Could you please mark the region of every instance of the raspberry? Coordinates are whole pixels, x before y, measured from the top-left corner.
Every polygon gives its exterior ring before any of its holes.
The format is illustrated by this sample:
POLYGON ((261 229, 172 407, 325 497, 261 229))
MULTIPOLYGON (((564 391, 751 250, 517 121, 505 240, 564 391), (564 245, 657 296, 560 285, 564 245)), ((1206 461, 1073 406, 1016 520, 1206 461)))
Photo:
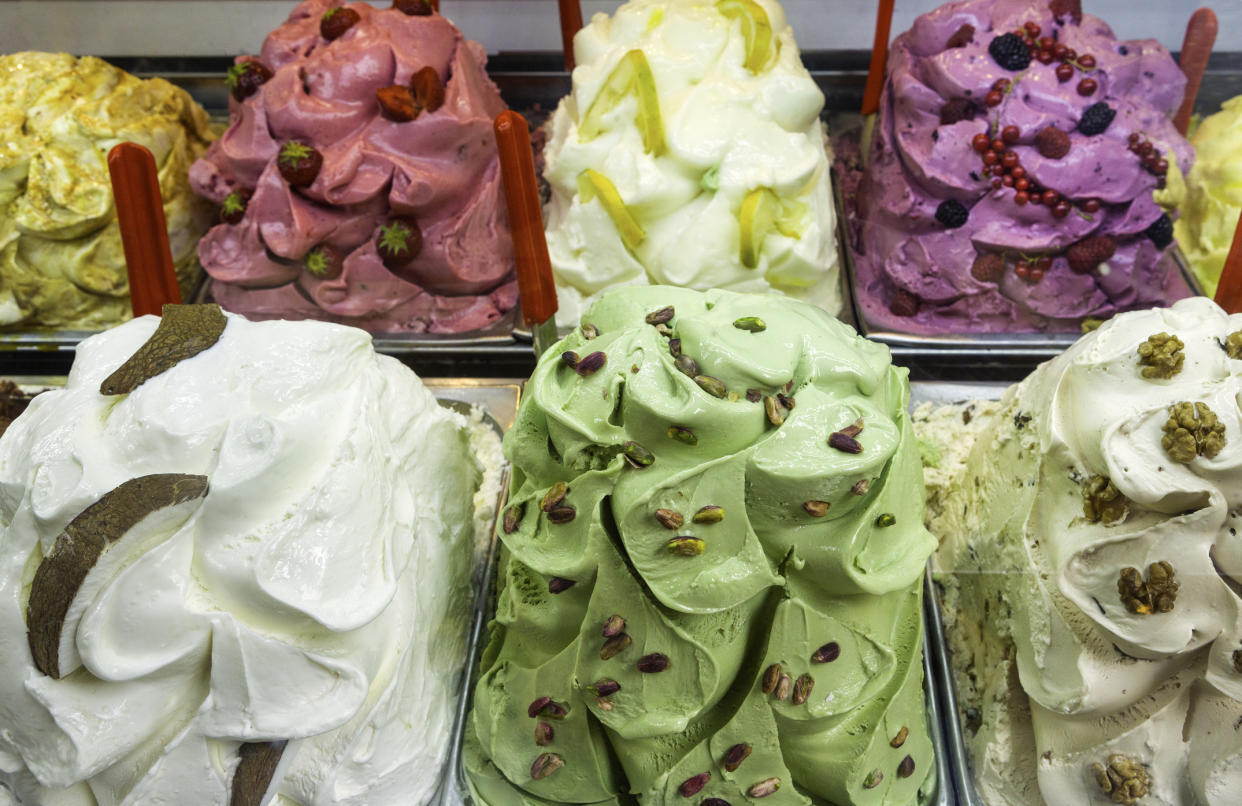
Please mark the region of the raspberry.
POLYGON ((1173 239, 1173 225, 1171 220, 1167 214, 1163 214, 1145 229, 1145 234, 1159 249, 1163 249, 1169 245, 1173 239))
POLYGON ((904 317, 911 317, 917 314, 919 307, 919 297, 904 289, 897 289, 890 305, 890 310, 894 315, 904 317))
POLYGON ((982 254, 977 256, 972 265, 970 270, 972 277, 979 281, 992 283, 999 282, 1004 273, 1005 267, 1004 259, 998 254, 982 254))
POLYGON ((1100 134, 1107 130, 1117 113, 1104 102, 1098 102, 1085 110, 1077 127, 1080 132, 1089 136, 1100 134))
POLYGON ((1041 155, 1049 159, 1060 159, 1067 155, 1071 149, 1071 141, 1069 135, 1053 126, 1047 126, 1038 132, 1035 139, 1036 148, 1041 155))
POLYGON ((1086 274, 1091 272, 1101 263, 1106 261, 1114 255, 1116 250, 1116 242, 1109 236, 1095 236, 1083 240, 1070 246, 1066 254, 1070 269, 1077 274, 1086 274))
POLYGON ((1068 16, 1076 25, 1081 23, 1083 14, 1081 0, 1052 0, 1050 4, 1050 9, 1054 17, 1060 19, 1068 16))
POLYGON ((973 120, 976 115, 976 108, 973 102, 964 98, 956 98, 945 103, 940 110, 940 125, 951 125, 964 120, 973 120))
POLYGON ((961 203, 955 200, 947 200, 940 203, 935 214, 935 219, 948 228, 955 229, 964 225, 968 221, 969 211, 961 203))
POLYGON ((964 24, 953 33, 946 43, 946 49, 951 49, 964 47, 973 41, 975 30, 974 26, 968 24, 964 24))
POLYGON ((1007 33, 994 38, 989 45, 989 53, 999 66, 1010 71, 1020 71, 1026 69, 1029 65, 1032 57, 1030 51, 1020 36, 1013 33, 1007 33))

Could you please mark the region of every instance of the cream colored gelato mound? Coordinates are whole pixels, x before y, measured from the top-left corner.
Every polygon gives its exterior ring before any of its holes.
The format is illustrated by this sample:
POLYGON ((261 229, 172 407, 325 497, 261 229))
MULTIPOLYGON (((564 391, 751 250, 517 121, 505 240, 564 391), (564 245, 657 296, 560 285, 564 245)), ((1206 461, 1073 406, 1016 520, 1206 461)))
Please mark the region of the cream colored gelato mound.
POLYGON ((1196 151, 1196 159, 1186 179, 1186 193, 1174 230, 1177 241, 1188 259, 1206 294, 1214 295, 1242 209, 1242 160, 1238 159, 1242 145, 1242 95, 1225 102, 1221 111, 1204 119, 1191 135, 1190 140, 1196 151))
POLYGON ((924 439, 946 449, 927 473, 929 526, 943 543, 934 561, 945 590, 944 612, 973 775, 983 800, 992 805, 1137 803, 1146 806, 1220 806, 1237 803, 1242 787, 1242 606, 1242 541, 1237 534, 1242 498, 1242 315, 1229 316, 1206 298, 1192 298, 1168 308, 1121 314, 1005 392, 1002 400, 915 411, 916 429, 924 439))
POLYGON ((500 475, 499 437, 479 422, 442 407, 412 372, 392 358, 377 356, 365 331, 314 322, 250 322, 230 314, 218 342, 122 395, 101 395, 101 383, 148 341, 160 320, 145 316, 82 342, 66 388, 40 395, 0 439, 0 800, 6 785, 24 804, 259 804, 422 804, 430 801, 443 771, 465 656, 473 574, 493 516, 500 475), (206 493, 138 523, 97 560, 60 627, 59 677, 44 673, 32 656, 41 586, 67 578, 43 572, 66 548, 66 525, 132 479, 153 474, 183 474, 206 481, 206 493), (275 770, 253 768, 276 757, 275 770))
POLYGON ((776 0, 630 0, 611 17, 600 13, 576 35, 572 94, 562 100, 551 121, 544 174, 553 194, 545 210, 548 242, 560 304, 558 324, 572 326, 601 291, 620 285, 665 284, 704 290, 719 288, 742 292, 780 291, 837 313, 841 304, 825 131, 819 117, 825 99, 803 65, 792 32, 776 0))
POLYGON ((116 218, 107 163, 108 150, 122 141, 136 142, 151 150, 156 161, 174 262, 183 296, 190 292, 198 271, 195 244, 212 221, 212 206, 192 193, 188 179, 189 164, 203 154, 212 138, 206 113, 185 92, 162 79, 141 80, 94 57, 75 58, 67 54, 24 52, 0 56, 0 328, 100 329, 131 317, 125 259, 116 218))

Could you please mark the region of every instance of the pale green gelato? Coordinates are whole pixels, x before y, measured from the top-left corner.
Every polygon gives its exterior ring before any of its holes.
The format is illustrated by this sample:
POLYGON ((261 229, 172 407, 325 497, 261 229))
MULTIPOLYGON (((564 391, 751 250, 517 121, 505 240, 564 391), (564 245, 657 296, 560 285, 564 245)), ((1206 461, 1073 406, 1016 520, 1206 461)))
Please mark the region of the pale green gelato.
POLYGON ((116 218, 107 163, 107 152, 119 142, 132 141, 151 149, 156 161, 172 251, 183 296, 189 294, 198 266, 194 247, 212 219, 212 207, 190 191, 188 166, 204 152, 212 137, 207 115, 186 92, 161 79, 141 80, 94 57, 76 58, 67 54, 25 52, 0 56, 0 328, 102 329, 131 317, 126 265, 116 218))
POLYGON ((1242 130, 1242 95, 1225 102, 1221 111, 1204 119, 1189 138, 1196 151, 1196 159, 1186 179, 1186 191, 1174 229, 1176 238, 1207 295, 1214 296, 1242 209, 1242 130))
POLYGON ((760 799, 754 785, 777 778, 781 786, 762 803, 906 804, 915 802, 934 769, 922 690, 920 578, 935 542, 923 527, 919 451, 906 412, 909 385, 883 346, 865 341, 817 307, 772 296, 655 287, 619 288, 589 308, 582 327, 548 351, 534 372, 516 424, 504 440, 513 475, 497 584, 497 601, 467 727, 466 764, 475 798, 492 806, 546 803, 700 803, 716 797, 736 806, 760 799), (829 446, 829 436, 861 420, 858 454, 829 446), (776 663, 789 678, 786 698, 764 691, 764 674, 776 663), (611 617, 625 647, 605 659, 606 625, 611 617), (583 374, 570 365, 599 351, 607 358, 601 369, 583 374), (645 318, 667 305, 675 310, 665 335, 645 318), (547 696, 568 713, 529 715, 533 703, 547 696), (752 752, 731 772, 725 766, 730 748, 748 744, 752 752), (701 383, 678 369, 673 350, 696 361, 701 383), (670 551, 680 536, 701 540, 702 553, 670 551), (705 507, 722 507, 724 517, 713 523, 693 517, 705 507), (655 457, 648 467, 635 467, 622 452, 629 442, 631 455, 655 457), (543 503, 558 481, 569 487, 563 501, 543 503), (657 655, 668 658, 664 671, 639 671, 657 655), (550 764, 552 773, 535 779, 531 767, 550 764), (792 410, 775 399, 787 386, 792 410), (536 742, 541 723, 553 733, 536 742))

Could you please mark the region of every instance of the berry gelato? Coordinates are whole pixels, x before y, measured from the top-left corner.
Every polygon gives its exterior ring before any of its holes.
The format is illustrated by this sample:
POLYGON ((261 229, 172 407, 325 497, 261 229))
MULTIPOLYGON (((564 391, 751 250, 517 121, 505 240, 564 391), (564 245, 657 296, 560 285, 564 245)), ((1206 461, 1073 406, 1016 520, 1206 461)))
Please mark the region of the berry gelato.
POLYGON ((213 280, 213 296, 226 308, 254 318, 317 318, 355 325, 379 333, 455 333, 481 329, 496 321, 517 302, 512 250, 491 120, 505 107, 484 69, 486 53, 425 3, 404 1, 382 10, 361 2, 306 0, 266 39, 258 57, 241 57, 230 71, 230 128, 190 172, 195 190, 221 205, 221 222, 200 242, 199 257, 213 280))
POLYGON ((191 192, 188 174, 191 163, 202 155, 213 138, 206 113, 186 92, 162 79, 141 80, 97 58, 34 52, 0 55, 0 328, 25 330, 41 328, 96 330, 131 318, 127 270, 112 193, 106 154, 116 142, 131 141, 147 147, 155 157, 174 265, 183 297, 190 294, 200 276, 194 246, 211 221, 211 206, 191 192))
POLYGON ((774 0, 630 0, 611 17, 600 13, 576 35, 572 94, 563 99, 549 123, 544 176, 552 191, 545 213, 548 245, 560 304, 558 323, 572 327, 599 294, 618 285, 666 284, 704 290, 775 291, 809 301, 835 314, 842 307, 825 130, 819 118, 825 99, 805 67, 781 6, 774 0))
POLYGON ((1166 303, 1191 293, 1166 252, 1173 239, 1172 220, 1152 198, 1173 165, 1188 171, 1194 152, 1168 119, 1180 104, 1186 80, 1166 50, 1154 40, 1119 41, 1104 22, 1084 12, 1075 0, 965 0, 925 13, 891 46, 887 77, 864 176, 855 197, 856 295, 864 318, 875 328, 917 334, 1077 331, 1085 317, 1106 318, 1119 311, 1166 303))
POLYGON ((1051 804, 1127 804, 1131 806, 1225 806, 1238 803, 1242 787, 1242 599, 1238 594, 1242 571, 1242 487, 1238 482, 1242 451, 1242 315, 1230 316, 1206 298, 1192 298, 1168 308, 1126 313, 1112 319, 1006 392, 1002 399, 915 410, 915 429, 940 457, 926 472, 929 525, 941 542, 935 561, 944 596, 946 631, 973 779, 984 803, 1023 806, 1051 804))
POLYGON ((474 568, 494 516, 501 467, 499 439, 488 426, 442 407, 414 374, 394 359, 377 355, 366 332, 320 322, 251 322, 211 306, 165 306, 163 318, 143 317, 82 342, 66 386, 38 395, 0 438, 0 803, 9 791, 28 806, 315 804, 417 805, 431 802, 444 768, 465 657, 474 568))
POLYGON ((496 603, 466 729, 465 765, 476 804, 628 802, 636 795, 645 804, 784 803, 913 804, 934 773, 922 683, 921 577, 934 542, 922 523, 918 450, 907 414, 906 371, 892 366, 887 348, 864 340, 818 307, 774 296, 647 286, 609 291, 589 309, 582 324, 540 360, 504 450, 514 466, 509 503, 503 514, 496 603))

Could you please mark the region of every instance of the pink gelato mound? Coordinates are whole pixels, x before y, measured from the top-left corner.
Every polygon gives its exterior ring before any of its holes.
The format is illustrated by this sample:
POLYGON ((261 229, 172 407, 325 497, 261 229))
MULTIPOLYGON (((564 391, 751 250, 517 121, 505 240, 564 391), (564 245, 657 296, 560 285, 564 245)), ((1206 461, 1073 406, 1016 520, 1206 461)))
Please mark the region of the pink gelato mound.
POLYGON ((1166 50, 1154 40, 1119 41, 1106 24, 1070 0, 967 0, 947 4, 919 17, 892 45, 868 169, 856 196, 856 297, 866 319, 878 328, 925 335, 1012 332, 1078 332, 1084 317, 1107 318, 1120 311, 1166 305, 1191 293, 1167 251, 1173 226, 1152 195, 1163 183, 1163 171, 1145 168, 1138 144, 1184 172, 1190 168, 1194 151, 1168 119, 1183 97, 1185 78, 1166 50), (1026 58, 1039 42, 1068 51, 1065 57, 1026 58), (1002 36, 1019 52, 995 57, 1002 36), (1017 48, 1018 31, 1036 43, 1017 48), (1041 190, 1052 195, 1044 204, 1034 194, 1041 190))
POLYGON ((189 171, 195 191, 221 205, 235 189, 252 192, 243 218, 236 224, 223 223, 211 229, 199 244, 200 261, 213 280, 212 293, 221 306, 252 318, 322 319, 358 326, 377 333, 458 333, 486 328, 517 303, 514 257, 491 121, 505 106, 485 71, 486 53, 437 12, 425 17, 337 0, 306 0, 266 39, 258 59, 273 75, 243 101, 230 99, 230 128, 189 171), (399 123, 382 116, 376 90, 393 85, 409 86, 413 74, 430 65, 444 82, 444 105, 399 123), (421 251, 411 263, 389 270, 376 250, 379 231, 393 217, 414 217, 424 237, 421 251), (323 156, 315 182, 304 188, 292 188, 280 172, 276 158, 283 144, 294 139, 310 145, 323 156), (312 274, 303 265, 310 250, 327 243, 345 256, 338 276, 312 274), (360 20, 332 42, 320 35, 320 22, 326 10, 343 7, 356 11, 360 20))

